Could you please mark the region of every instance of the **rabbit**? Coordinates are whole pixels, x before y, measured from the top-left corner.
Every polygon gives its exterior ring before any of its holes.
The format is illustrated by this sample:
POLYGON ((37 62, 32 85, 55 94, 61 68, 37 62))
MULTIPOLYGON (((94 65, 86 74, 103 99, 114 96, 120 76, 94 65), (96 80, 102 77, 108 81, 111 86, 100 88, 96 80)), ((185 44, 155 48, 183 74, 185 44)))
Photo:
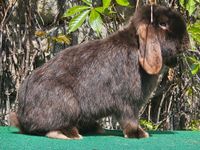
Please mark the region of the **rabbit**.
POLYGON ((114 116, 118 121, 123 131, 124 137, 129 138, 146 138, 150 135, 139 126, 139 111, 146 102, 150 95, 157 85, 158 77, 162 69, 166 64, 170 64, 171 60, 177 57, 177 55, 183 52, 187 49, 188 35, 185 22, 181 15, 170 8, 157 5, 153 5, 153 22, 151 22, 151 5, 146 5, 137 10, 130 19, 128 24, 122 29, 104 39, 96 40, 70 47, 61 51, 53 58, 40 67, 34 70, 24 81, 20 87, 18 97, 19 102, 17 112, 13 114, 16 126, 20 127, 21 133, 28 134, 44 135, 50 138, 67 139, 81 139, 82 137, 79 131, 96 130, 101 131, 101 128, 96 121, 107 116, 114 116))

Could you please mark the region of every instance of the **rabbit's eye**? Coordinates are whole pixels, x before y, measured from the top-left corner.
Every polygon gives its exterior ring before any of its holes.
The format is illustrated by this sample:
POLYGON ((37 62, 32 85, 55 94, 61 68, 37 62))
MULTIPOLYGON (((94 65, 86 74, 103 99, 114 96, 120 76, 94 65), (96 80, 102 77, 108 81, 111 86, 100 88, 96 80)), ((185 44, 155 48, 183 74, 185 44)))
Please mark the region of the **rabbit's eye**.
POLYGON ((168 24, 165 22, 160 22, 159 25, 160 28, 164 30, 168 30, 168 24))
POLYGON ((164 22, 160 22, 159 25, 161 26, 165 26, 168 25, 164 22))

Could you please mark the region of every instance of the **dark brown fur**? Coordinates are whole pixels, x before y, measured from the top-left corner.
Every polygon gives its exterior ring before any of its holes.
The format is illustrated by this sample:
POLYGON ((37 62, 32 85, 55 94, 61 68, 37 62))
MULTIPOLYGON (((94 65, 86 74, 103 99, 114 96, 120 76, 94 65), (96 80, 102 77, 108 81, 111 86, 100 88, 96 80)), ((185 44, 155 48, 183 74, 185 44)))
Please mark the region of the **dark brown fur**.
POLYGON ((146 6, 136 12, 133 18, 131 18, 128 26, 105 39, 93 41, 75 46, 64 50, 58 54, 51 60, 35 70, 32 74, 28 76, 19 89, 19 107, 17 114, 21 130, 25 133, 30 134, 45 134, 51 131, 57 130, 61 131, 65 130, 70 131, 77 135, 77 128, 89 127, 93 127, 98 119, 111 115, 116 117, 124 131, 125 137, 146 137, 149 135, 140 128, 138 121, 138 112, 156 86, 160 69, 166 61, 171 61, 169 60, 182 50, 182 42, 187 35, 185 23, 180 15, 168 8, 158 6, 154 6, 154 23, 150 25, 150 7, 146 6), (147 57, 145 47, 153 45, 154 39, 157 39, 155 51, 160 44, 160 47, 162 56, 154 57, 161 59, 154 62, 151 50, 147 50, 147 57), (167 22, 169 26, 166 31, 159 27, 159 22, 167 22), (148 32, 147 39, 142 39, 142 34, 146 35, 148 32), (139 61, 140 57, 142 61, 152 61, 143 64, 139 61), (144 43, 145 40, 150 40, 150 45, 144 43), (142 26, 150 31, 142 31, 142 26))

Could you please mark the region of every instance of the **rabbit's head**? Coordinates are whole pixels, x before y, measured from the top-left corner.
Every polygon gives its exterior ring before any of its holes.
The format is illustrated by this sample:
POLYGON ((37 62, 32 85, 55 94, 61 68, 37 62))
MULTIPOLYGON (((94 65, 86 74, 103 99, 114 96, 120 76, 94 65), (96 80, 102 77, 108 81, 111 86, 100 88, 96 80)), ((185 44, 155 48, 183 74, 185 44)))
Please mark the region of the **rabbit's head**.
POLYGON ((182 17, 178 13, 173 10, 169 8, 154 5, 152 10, 150 6, 145 6, 144 8, 137 10, 133 18, 133 23, 136 28, 139 39, 139 60, 140 64, 145 71, 150 74, 157 74, 161 70, 162 66, 172 60, 178 53, 183 52, 186 48, 189 42, 188 35, 186 29, 186 25, 182 17))

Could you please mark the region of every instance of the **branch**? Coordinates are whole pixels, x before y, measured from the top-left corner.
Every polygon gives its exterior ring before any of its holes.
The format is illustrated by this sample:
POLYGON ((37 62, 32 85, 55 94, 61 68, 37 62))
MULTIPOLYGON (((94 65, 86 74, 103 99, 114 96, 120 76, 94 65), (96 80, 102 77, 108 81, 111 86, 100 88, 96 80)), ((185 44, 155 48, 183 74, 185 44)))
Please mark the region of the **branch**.
POLYGON ((12 8, 15 6, 16 2, 16 0, 13 0, 6 9, 4 15, 3 19, 2 19, 0 27, 0 30, 2 33, 4 25, 6 24, 14 9, 12 8))

